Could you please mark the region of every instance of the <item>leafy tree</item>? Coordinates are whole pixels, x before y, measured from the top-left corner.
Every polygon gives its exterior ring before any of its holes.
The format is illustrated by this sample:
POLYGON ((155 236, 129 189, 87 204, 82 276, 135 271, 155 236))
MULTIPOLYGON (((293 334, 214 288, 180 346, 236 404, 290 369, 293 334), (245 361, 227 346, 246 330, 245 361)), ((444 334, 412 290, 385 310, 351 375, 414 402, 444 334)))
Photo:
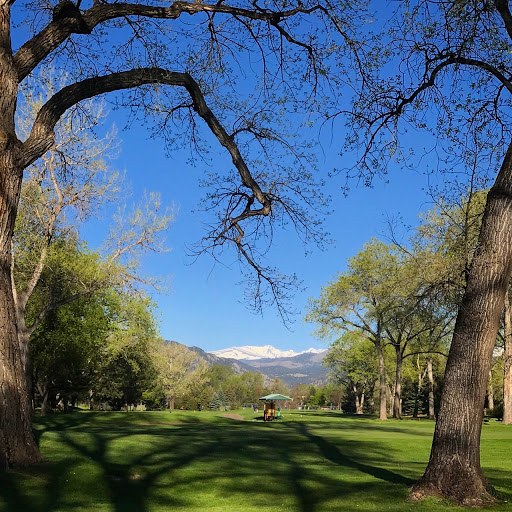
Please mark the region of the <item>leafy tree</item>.
POLYGON ((468 505, 477 505, 487 500, 493 501, 492 491, 480 468, 480 438, 489 371, 512 266, 512 146, 510 142, 510 96, 512 89, 508 71, 511 65, 512 17, 508 1, 477 2, 472 0, 452 1, 415 0, 398 3, 390 25, 391 29, 379 53, 382 73, 378 76, 372 68, 373 76, 364 82, 363 90, 354 106, 353 143, 364 148, 358 169, 366 176, 372 176, 391 160, 404 158, 403 146, 406 138, 400 137, 402 124, 431 132, 440 167, 454 172, 470 168, 470 178, 498 173, 488 193, 477 246, 472 260, 456 321, 446 369, 442 398, 428 466, 424 475, 411 491, 411 499, 420 499, 429 494, 446 496, 468 505), (398 61, 403 73, 390 72, 389 65, 395 69, 398 61))
POLYGON ((379 416, 381 420, 387 419, 386 406, 386 366, 384 354, 386 340, 385 326, 388 319, 393 317, 396 306, 395 284, 392 273, 398 269, 397 254, 392 252, 390 247, 375 239, 370 242, 355 256, 349 260, 347 270, 322 289, 320 300, 310 300, 309 311, 305 320, 319 324, 316 333, 323 337, 339 336, 339 332, 356 332, 365 336, 374 346, 378 356, 379 366, 379 416))
POLYGON ((267 389, 268 393, 266 394, 282 394, 286 396, 288 396, 289 390, 288 386, 282 380, 277 377, 275 377, 271 382, 267 389))
POLYGON ((194 387, 196 392, 208 381, 208 369, 206 363, 199 359, 198 355, 183 345, 172 342, 167 342, 161 346, 160 361, 160 373, 163 388, 166 394, 170 412, 174 410, 175 403, 178 397, 182 397, 190 392, 194 387))
POLYGON ((366 396, 373 394, 375 383, 378 379, 378 361, 375 355, 374 345, 363 335, 357 332, 351 332, 335 342, 330 346, 327 354, 324 360, 324 364, 329 368, 330 378, 335 383, 343 383, 350 392, 353 393, 354 403, 354 409, 357 414, 362 414, 366 396))
MULTIPOLYGON (((76 252, 72 246, 77 243, 77 234, 80 224, 89 217, 104 203, 115 199, 121 183, 120 174, 110 169, 110 161, 115 157, 117 146, 114 130, 103 136, 98 134, 105 116, 104 104, 88 100, 81 105, 80 114, 75 110, 64 115, 58 125, 56 139, 50 150, 26 170, 15 228, 12 262, 12 283, 17 322, 18 339, 29 391, 32 391, 29 338, 48 313, 70 302, 105 287, 143 280, 134 257, 143 250, 163 250, 161 243, 162 235, 173 218, 172 211, 160 211, 159 199, 154 194, 145 199, 145 219, 137 219, 137 213, 123 217, 124 224, 131 224, 130 237, 126 236, 118 220, 117 229, 111 228, 116 237, 115 249, 103 258, 102 270, 95 262, 93 274, 69 260, 64 245, 71 246, 71 255, 76 252), (59 287, 55 285, 59 274, 59 287)), ((58 88, 64 86, 51 73, 30 81, 23 89, 23 107, 18 120, 19 133, 26 138, 39 109, 58 88), (38 82, 45 83, 44 90, 36 86, 38 82)), ((84 252, 78 260, 84 263, 84 252)))
POLYGON ((331 405, 335 405, 339 409, 341 409, 341 405, 346 395, 347 390, 345 386, 343 385, 332 383, 328 383, 325 387, 325 392, 328 401, 331 405))
POLYGON ((310 395, 311 389, 308 384, 300 383, 302 384, 297 384, 290 389, 290 393, 289 395, 292 399, 292 403, 294 407, 299 408, 303 408, 309 403, 310 399, 310 395))
POLYGON ((157 352, 162 343, 157 334, 154 316, 154 306, 148 298, 126 293, 120 293, 115 290, 109 290, 108 316, 110 322, 108 336, 102 346, 101 363, 96 372, 94 385, 92 389, 91 397, 97 405, 102 402, 108 402, 111 407, 118 410, 124 407, 132 406, 142 401, 144 394, 155 385, 155 381, 158 377, 158 367, 157 352))
POLYGON ((66 408, 69 401, 78 398, 84 398, 94 386, 95 377, 101 364, 101 357, 109 332, 109 322, 106 297, 98 293, 77 300, 49 313, 39 325, 31 338, 30 345, 32 360, 33 381, 41 400, 41 414, 45 415, 54 404, 57 394, 66 408))

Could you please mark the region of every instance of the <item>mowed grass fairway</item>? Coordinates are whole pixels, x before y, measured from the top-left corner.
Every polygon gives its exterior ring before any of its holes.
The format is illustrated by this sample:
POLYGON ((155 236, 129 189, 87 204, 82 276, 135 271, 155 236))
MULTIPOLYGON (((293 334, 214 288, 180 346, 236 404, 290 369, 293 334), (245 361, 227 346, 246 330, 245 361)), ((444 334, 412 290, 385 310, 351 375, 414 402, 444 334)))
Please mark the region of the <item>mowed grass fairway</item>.
MULTIPOLYGON (((380 422, 372 418, 347 417, 333 412, 284 412, 284 421, 269 423, 255 420, 251 409, 236 411, 245 421, 206 411, 88 413, 58 414, 36 420, 35 427, 46 462, 27 471, 14 471, 0 474, 0 511, 5 512, 93 512, 234 511, 286 511, 309 512, 345 511, 400 511, 463 510, 458 507, 433 499, 418 503, 407 503, 408 488, 422 473, 427 463, 434 422, 409 420, 380 422)), ((512 428, 492 420, 483 426, 482 461, 486 475, 507 500, 512 498, 512 428)), ((492 510, 512 510, 507 502, 492 510)))

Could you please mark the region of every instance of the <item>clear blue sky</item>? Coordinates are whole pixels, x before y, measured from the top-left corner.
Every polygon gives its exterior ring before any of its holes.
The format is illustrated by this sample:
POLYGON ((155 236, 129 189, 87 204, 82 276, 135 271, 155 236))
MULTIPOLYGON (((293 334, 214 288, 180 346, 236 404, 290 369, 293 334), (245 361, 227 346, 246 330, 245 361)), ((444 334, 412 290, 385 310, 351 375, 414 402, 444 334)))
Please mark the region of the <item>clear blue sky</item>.
MULTIPOLYGON (((325 227, 336 243, 323 251, 310 247, 307 256, 302 245, 293 231, 278 232, 267 262, 288 274, 295 272, 303 282, 306 291, 295 293, 293 305, 300 312, 289 330, 283 325, 275 309, 267 309, 262 316, 252 314, 243 302, 244 291, 239 266, 235 258, 224 260, 222 266, 206 255, 195 262, 187 255, 187 246, 199 240, 202 234, 201 214, 192 213, 204 191, 197 186, 203 172, 212 169, 208 163, 200 162, 195 166, 188 164, 189 150, 173 154, 172 158, 165 157, 161 141, 150 140, 144 130, 133 127, 128 131, 121 131, 122 151, 115 165, 125 170, 134 190, 133 200, 140 198, 144 190, 161 192, 164 203, 180 205, 176 220, 169 233, 167 243, 173 250, 169 253, 152 255, 144 261, 145 273, 171 275, 171 292, 167 295, 153 295, 158 304, 161 335, 166 339, 175 340, 190 346, 198 346, 208 351, 239 345, 272 345, 282 350, 303 350, 311 347, 327 348, 326 342, 318 340, 311 335, 314 326, 303 323, 302 318, 308 297, 318 295, 322 286, 345 268, 346 260, 356 253, 372 236, 381 236, 387 232, 387 219, 401 216, 406 224, 415 225, 420 209, 429 208, 429 199, 425 191, 428 185, 423 169, 416 172, 390 168, 387 182, 377 178, 372 189, 353 182, 347 198, 341 192, 342 178, 330 180, 328 190, 333 197, 334 213, 327 218, 325 227)), ((321 173, 343 164, 337 155, 338 147, 334 142, 330 147, 323 146, 319 164, 321 173)), ((100 241, 104 225, 95 222, 82 232, 93 248, 100 241)), ((213 147, 212 155, 216 165, 221 165, 223 151, 213 147)), ((115 123, 116 114, 108 118, 115 123)))

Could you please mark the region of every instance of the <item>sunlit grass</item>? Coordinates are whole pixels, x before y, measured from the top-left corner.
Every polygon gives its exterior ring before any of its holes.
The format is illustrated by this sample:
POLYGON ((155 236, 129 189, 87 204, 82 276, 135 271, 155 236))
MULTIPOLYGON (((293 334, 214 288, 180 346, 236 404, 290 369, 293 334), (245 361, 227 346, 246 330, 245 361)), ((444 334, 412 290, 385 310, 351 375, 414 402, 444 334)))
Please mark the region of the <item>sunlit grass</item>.
MULTIPOLYGON (((250 408, 234 412, 244 417, 244 421, 225 417, 223 412, 145 412, 56 414, 36 421, 35 428, 46 463, 28 470, 0 474, 0 511, 13 512, 99 512, 228 511, 238 512, 275 511, 318 512, 337 511, 405 511, 462 510, 452 505, 432 499, 418 504, 405 502, 409 487, 422 473, 428 459, 434 422, 405 420, 381 422, 373 418, 346 417, 338 413, 286 411, 281 422, 262 423, 250 408)), ((483 426, 482 459, 485 474, 506 499, 512 493, 512 428, 492 421, 483 426)), ((510 510, 506 502, 492 510, 510 510)))

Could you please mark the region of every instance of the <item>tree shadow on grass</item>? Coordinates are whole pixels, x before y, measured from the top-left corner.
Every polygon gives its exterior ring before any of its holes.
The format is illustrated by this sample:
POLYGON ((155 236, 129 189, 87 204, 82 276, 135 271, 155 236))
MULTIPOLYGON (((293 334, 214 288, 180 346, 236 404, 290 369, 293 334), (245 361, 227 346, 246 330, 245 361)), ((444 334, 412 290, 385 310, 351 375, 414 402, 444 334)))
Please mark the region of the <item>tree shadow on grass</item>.
POLYGON ((305 424, 302 423, 291 426, 317 446, 321 454, 328 460, 338 465, 348 467, 369 475, 375 478, 395 484, 401 484, 410 487, 415 481, 402 475, 380 467, 371 465, 360 461, 343 453, 338 446, 328 441, 323 437, 312 433, 305 424))
POLYGON ((373 496, 389 505, 407 494, 407 488, 414 480, 376 465, 373 460, 383 461, 390 457, 389 446, 373 442, 369 457, 367 440, 332 441, 332 424, 309 426, 303 423, 268 424, 219 418, 212 423, 169 424, 136 422, 128 416, 92 416, 80 414, 73 417, 57 417, 48 419, 37 426, 42 447, 49 461, 23 475, 13 473, 0 476, 0 487, 7 490, 4 502, 6 512, 53 512, 57 510, 90 511, 97 509, 119 512, 148 512, 155 509, 208 509, 211 505, 230 510, 252 506, 265 510, 295 510, 299 512, 315 512, 328 502, 330 510, 349 510, 346 503, 360 503, 359 510, 365 510, 369 486, 373 496), (27 478, 40 479, 38 485, 27 483, 27 478))
POLYGON ((335 425, 337 430, 350 430, 354 428, 354 424, 360 423, 361 427, 368 430, 427 437, 432 437, 435 424, 434 420, 421 419, 422 426, 425 426, 425 430, 418 430, 416 427, 418 421, 411 418, 405 418, 401 420, 388 419, 385 423, 373 415, 352 415, 333 411, 325 412, 305 411, 302 418, 294 418, 294 423, 309 423, 314 422, 314 418, 318 418, 318 424, 329 425, 335 425), (350 420, 348 421, 338 421, 340 420, 350 420))

